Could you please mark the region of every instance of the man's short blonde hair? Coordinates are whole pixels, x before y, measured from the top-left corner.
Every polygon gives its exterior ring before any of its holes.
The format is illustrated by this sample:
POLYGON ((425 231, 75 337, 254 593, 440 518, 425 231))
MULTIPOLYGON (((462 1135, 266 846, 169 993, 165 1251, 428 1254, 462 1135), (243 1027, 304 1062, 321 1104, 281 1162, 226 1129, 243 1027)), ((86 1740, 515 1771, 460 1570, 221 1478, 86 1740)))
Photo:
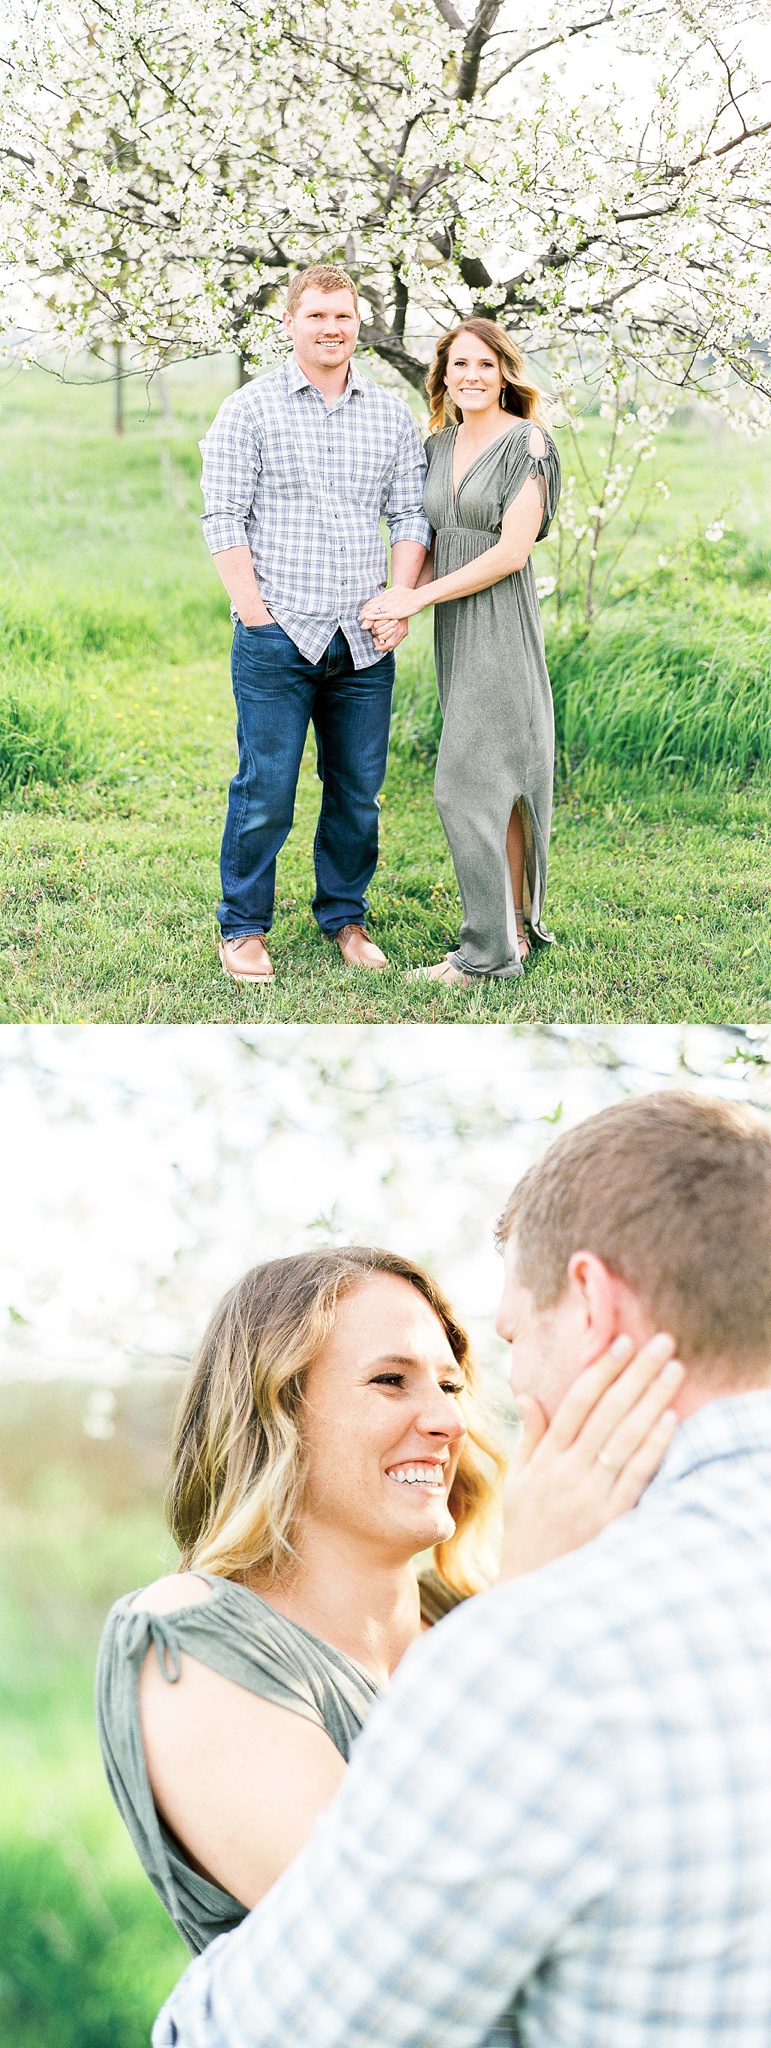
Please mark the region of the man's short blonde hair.
POLYGON ((537 1309, 553 1307, 564 1294, 570 1257, 580 1250, 591 1251, 634 1290, 656 1326, 672 1333, 684 1362, 696 1368, 729 1367, 738 1384, 759 1372, 771 1378, 771 1125, 751 1108, 676 1090, 653 1092, 604 1110, 558 1137, 515 1187, 498 1224, 498 1243, 515 1238, 518 1279, 531 1291, 537 1309))
POLYGON ((352 295, 356 312, 359 308, 358 295, 354 281, 342 267, 329 264, 317 264, 297 273, 291 279, 287 295, 286 310, 290 317, 294 315, 304 292, 311 288, 327 293, 347 289, 352 295))

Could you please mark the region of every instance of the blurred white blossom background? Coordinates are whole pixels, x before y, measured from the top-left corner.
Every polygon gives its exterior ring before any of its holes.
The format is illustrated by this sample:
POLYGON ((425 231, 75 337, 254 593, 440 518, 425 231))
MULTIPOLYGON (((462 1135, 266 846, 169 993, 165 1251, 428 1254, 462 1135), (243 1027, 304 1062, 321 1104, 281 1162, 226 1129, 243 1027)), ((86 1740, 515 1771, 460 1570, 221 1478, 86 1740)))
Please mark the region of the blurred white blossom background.
POLYGON ((220 1292, 252 1262, 324 1242, 378 1241, 426 1262, 447 1288, 489 1365, 502 1367, 505 1355, 491 1328, 500 1273, 491 1227, 513 1182, 559 1130, 610 1102, 658 1086, 682 1085, 771 1107, 771 1029, 669 1026, 611 1028, 455 1026, 333 1027, 5 1027, 0 1034, 0 1125, 5 1163, 0 1268, 0 1378, 69 1377, 92 1383, 86 1425, 93 1435, 109 1433, 113 1388, 134 1375, 180 1369, 220 1292))

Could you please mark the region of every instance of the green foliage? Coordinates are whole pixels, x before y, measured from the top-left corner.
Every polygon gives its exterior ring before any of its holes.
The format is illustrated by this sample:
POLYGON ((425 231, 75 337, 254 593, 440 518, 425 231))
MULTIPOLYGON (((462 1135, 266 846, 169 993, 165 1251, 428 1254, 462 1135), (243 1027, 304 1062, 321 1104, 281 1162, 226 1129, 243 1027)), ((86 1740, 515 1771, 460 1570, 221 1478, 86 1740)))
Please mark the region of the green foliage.
POLYGON ((34 602, 21 600, 15 593, 0 602, 0 669, 3 673, 20 661, 38 668, 54 662, 67 675, 78 675, 95 654, 115 658, 159 656, 176 659, 195 648, 219 647, 222 639, 222 622, 219 592, 207 590, 202 594, 173 592, 155 604, 138 604, 117 596, 67 601, 59 595, 34 602))
POLYGON ((147 1581, 164 1569, 164 1535, 159 1511, 172 1389, 154 1380, 121 1393, 115 1437, 96 1442, 83 1429, 88 1387, 57 1381, 46 1387, 23 1381, 0 1388, 0 1776, 3 1787, 0 1846, 0 2048, 147 2048, 153 2018, 185 1963, 186 1952, 142 1872, 106 1788, 94 1730, 93 1677, 97 1646, 106 1611, 118 1594, 147 1581))
MULTIPOLYGON (((553 692, 559 768, 567 774, 584 765, 644 773, 663 772, 684 784, 705 775, 736 783, 771 765, 771 609, 764 588, 771 579, 770 550, 728 532, 719 545, 695 534, 668 568, 622 592, 589 630, 574 614, 561 621, 547 608, 545 615, 547 658, 553 692)), ((427 761, 434 760, 442 731, 428 637, 421 617, 400 661, 394 715, 394 745, 405 754, 427 761)))
POLYGON ((693 611, 635 607, 623 614, 608 612, 589 635, 579 628, 550 639, 548 654, 555 707, 557 738, 562 765, 568 771, 588 761, 614 768, 666 771, 681 781, 718 774, 722 780, 741 781, 771 762, 771 618, 749 619, 727 604, 721 609, 704 603, 693 611))
MULTIPOLYGON (((84 723, 83 708, 62 683, 41 681, 27 674, 9 684, 0 684, 0 800, 13 798, 36 781, 50 787, 81 781, 96 769, 98 759, 88 721, 84 723)), ((101 765, 107 768, 108 746, 101 765)))
POLYGON ((399 653, 391 733, 391 749, 425 762, 434 762, 438 750, 442 724, 433 663, 433 635, 430 615, 423 614, 411 621, 409 636, 399 653))
POLYGON ((4 1930, 0 1966, 0 2040, 6 2048, 147 2048, 149 2031, 168 1982, 155 1912, 148 1912, 138 1888, 115 1886, 102 1894, 83 1845, 72 1841, 68 1857, 56 1843, 17 1839, 3 1842, 0 1858, 0 1924, 4 1930))

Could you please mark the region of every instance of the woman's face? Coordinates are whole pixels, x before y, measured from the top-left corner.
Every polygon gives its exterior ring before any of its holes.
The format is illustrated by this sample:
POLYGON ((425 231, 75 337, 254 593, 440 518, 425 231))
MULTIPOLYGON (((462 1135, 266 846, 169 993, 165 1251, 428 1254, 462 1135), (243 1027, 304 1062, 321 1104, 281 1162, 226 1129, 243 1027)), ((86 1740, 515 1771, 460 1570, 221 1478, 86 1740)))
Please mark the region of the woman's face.
POLYGON ((503 381, 499 359, 495 352, 484 344, 471 332, 461 331, 455 338, 449 349, 445 377, 446 388, 453 403, 465 416, 483 413, 491 408, 498 408, 503 381))
POLYGON ((377 1561, 402 1562, 452 1535, 454 1524, 447 1504, 466 1427, 456 1398, 464 1385, 441 1322, 417 1289, 400 1277, 374 1273, 341 1299, 334 1330, 308 1373, 304 1433, 310 1463, 303 1519, 307 1527, 321 1523, 348 1537, 377 1561))

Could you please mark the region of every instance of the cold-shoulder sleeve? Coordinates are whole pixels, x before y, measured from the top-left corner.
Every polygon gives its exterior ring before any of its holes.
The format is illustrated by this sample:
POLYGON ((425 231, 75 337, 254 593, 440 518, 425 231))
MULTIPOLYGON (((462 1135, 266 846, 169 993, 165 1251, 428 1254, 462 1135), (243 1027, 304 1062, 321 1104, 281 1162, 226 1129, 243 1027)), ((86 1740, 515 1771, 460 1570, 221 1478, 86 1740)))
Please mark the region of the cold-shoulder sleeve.
POLYGON ((211 1588, 210 1597, 160 1616, 136 1605, 142 1594, 129 1594, 117 1602, 108 1616, 99 1652, 96 1681, 97 1731, 109 1788, 147 1875, 189 1948, 196 1954, 219 1934, 233 1929, 246 1914, 242 1903, 194 1870, 157 1812, 148 1778, 139 1711, 139 1677, 148 1651, 154 1651, 164 1678, 172 1685, 179 1681, 183 1652, 256 1694, 315 1723, 326 1732, 345 1761, 379 1691, 373 1679, 352 1660, 277 1613, 243 1586, 204 1575, 211 1588))
POLYGON ((154 1647, 161 1670, 171 1684, 179 1678, 181 1644, 177 1626, 180 1616, 132 1612, 130 1595, 112 1609, 101 1642, 97 1671, 96 1704, 97 1731, 109 1788, 142 1865, 161 1902, 193 1955, 200 1952, 216 1934, 234 1929, 246 1915, 244 1906, 192 1868, 158 1816, 149 1782, 141 1734, 138 1692, 139 1675, 148 1649, 154 1647))
POLYGON ((521 432, 512 433, 504 450, 502 466, 502 488, 501 517, 517 496, 526 480, 530 478, 541 481, 544 501, 544 513, 537 540, 546 539, 556 511, 561 489, 561 466, 556 446, 548 431, 534 423, 525 423, 521 432), (546 445, 543 453, 536 452, 540 438, 546 445), (530 446, 534 440, 536 449, 530 446))

